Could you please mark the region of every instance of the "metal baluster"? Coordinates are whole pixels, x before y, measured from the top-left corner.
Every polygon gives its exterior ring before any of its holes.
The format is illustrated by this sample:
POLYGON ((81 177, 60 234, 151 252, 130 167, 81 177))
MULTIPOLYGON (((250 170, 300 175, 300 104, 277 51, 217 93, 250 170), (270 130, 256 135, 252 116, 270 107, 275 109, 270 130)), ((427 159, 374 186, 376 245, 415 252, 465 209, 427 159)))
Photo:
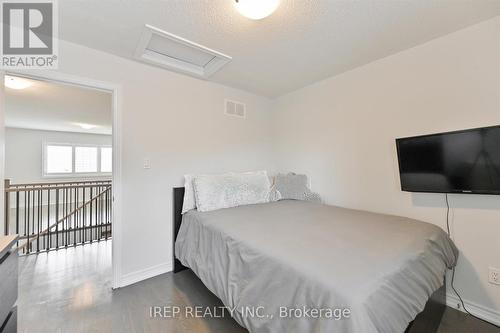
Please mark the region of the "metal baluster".
POLYGON ((102 193, 102 187, 99 187, 98 192, 100 194, 98 199, 99 203, 98 207, 100 208, 98 209, 99 215, 99 219, 98 224, 99 226, 97 232, 98 230, 98 239, 100 242, 102 235, 102 195, 104 195, 100 193, 102 193))
POLYGON ((108 235, 108 230, 107 232, 108 224, 108 202, 109 190, 106 190, 105 194, 104 207, 105 231, 105 235, 104 237, 107 241, 108 235))
POLYGON ((41 251, 40 250, 40 245, 39 247, 40 239, 41 219, 42 213, 41 214, 42 205, 42 191, 40 190, 38 190, 38 205, 37 224, 37 252, 41 251))
MULTIPOLYGON (((86 207, 84 204, 83 209, 83 239, 82 243, 85 243, 86 239, 86 207)), ((86 200, 86 196, 85 198, 86 191, 86 187, 83 187, 83 201, 85 204, 86 200)))
MULTIPOLYGON (((33 239, 35 236, 35 217, 36 209, 35 211, 36 201, 35 202, 36 195, 36 191, 34 190, 32 190, 32 217, 31 234, 33 239)), ((29 244, 30 246, 30 252, 33 251, 33 245, 34 247, 33 241, 29 244)))
POLYGON ((47 221, 48 235, 46 239, 47 239, 47 252, 51 247, 51 240, 50 221, 50 217, 51 205, 50 198, 51 190, 49 186, 48 192, 48 196, 47 194, 48 199, 47 210, 47 221))
POLYGON ((68 202, 67 203, 67 210, 66 217, 67 215, 66 224, 66 242, 65 246, 67 247, 69 244, 71 240, 70 240, 71 220, 71 214, 70 216, 71 210, 71 204, 72 202, 71 191, 70 189, 66 189, 68 202))
MULTIPOLYGON (((77 222, 78 228, 78 243, 81 243, 82 241, 82 236, 81 231, 82 227, 83 215, 83 207, 79 210, 78 214, 78 218, 77 222)), ((82 197, 83 192, 82 189, 78 188, 77 193, 79 205, 81 205, 80 200, 83 204, 84 200, 82 197)))
MULTIPOLYGON (((25 236, 26 236, 27 224, 27 191, 24 191, 24 218, 23 222, 24 226, 22 235, 25 236)), ((23 247, 23 255, 26 251, 26 247, 23 247)))
MULTIPOLYGON (((80 239, 80 241, 83 245, 84 241, 84 231, 85 213, 85 206, 83 205, 81 212, 81 218, 80 223, 81 227, 80 234, 81 234, 80 239)), ((85 187, 83 187, 82 190, 82 204, 86 203, 85 202, 85 187)))
POLYGON ((91 244, 93 240, 93 235, 92 231, 93 223, 92 224, 93 216, 93 199, 92 201, 93 193, 93 188, 91 185, 90 190, 90 226, 90 240, 91 244))
MULTIPOLYGON (((77 229, 78 211, 76 211, 73 218, 73 245, 76 246, 76 241, 77 229)), ((78 188, 75 187, 74 190, 74 198, 75 202, 74 207, 76 210, 78 206, 78 188)))
MULTIPOLYGON (((31 211, 31 225, 29 226, 30 228, 30 235, 34 237, 29 237, 32 239, 34 238, 35 224, 35 210, 36 200, 35 202, 36 196, 36 192, 33 190, 31 190, 31 203, 30 207, 31 211)), ((33 250, 33 242, 32 240, 29 244, 29 252, 31 253, 33 250)))
POLYGON ((69 200, 68 204, 69 210, 68 225, 67 231, 68 235, 67 234, 68 241, 66 245, 67 247, 71 242, 71 238, 72 222, 73 214, 71 214, 72 210, 73 200, 72 196, 72 192, 71 188, 68 188, 67 190, 68 192, 69 200))
POLYGON ((95 239, 98 240, 98 222, 99 224, 98 218, 99 200, 99 195, 98 197, 99 191, 99 187, 96 187, 96 191, 95 208, 95 239))
POLYGON ((4 235, 9 235, 10 219, 10 193, 12 192, 6 192, 7 188, 8 190, 10 186, 10 179, 4 179, 4 196, 5 194, 4 201, 5 199, 4 206, 4 210, 5 208, 4 215, 4 224, 5 222, 4 229, 4 235))
MULTIPOLYGON (((20 201, 20 192, 18 189, 16 192, 16 234, 19 234, 19 219, 20 209, 19 205, 20 201)), ((19 246, 19 242, 17 242, 17 247, 19 246)))
POLYGON ((64 232, 63 234, 64 228, 64 201, 64 189, 62 188, 59 190, 61 191, 59 195, 60 199, 60 209, 61 227, 61 231, 57 233, 60 234, 60 244, 58 241, 58 249, 60 246, 61 248, 64 243, 64 232))
POLYGON ((109 215, 108 222, 109 234, 112 238, 113 232, 112 224, 113 218, 113 194, 112 187, 111 185, 109 192, 109 201, 108 203, 109 215))
POLYGON ((97 200, 98 214, 99 218, 98 225, 99 226, 96 231, 97 233, 97 239, 100 240, 102 236, 102 196, 101 191, 102 193, 102 187, 99 187, 98 189, 98 193, 100 194, 97 200))
POLYGON ((28 227, 25 229, 25 233, 27 237, 26 240, 28 243, 26 247, 26 249, 27 253, 31 252, 29 250, 30 246, 29 245, 29 230, 30 212, 30 197, 31 199, 30 191, 27 192, 28 198, 27 216, 26 226, 28 227))
POLYGON ((55 221, 56 227, 56 231, 55 229, 56 237, 56 244, 55 248, 58 249, 59 245, 59 206, 59 188, 56 188, 56 223, 55 221))
MULTIPOLYGON (((79 242, 82 243, 83 243, 83 238, 82 234, 83 226, 82 221, 83 223, 83 207, 79 214, 79 218, 78 222, 80 230, 79 232, 80 236, 79 242)), ((83 194, 84 192, 83 187, 82 190, 82 203, 85 203, 83 194)))
POLYGON ((101 237, 104 238, 104 234, 106 225, 105 226, 106 214, 106 200, 107 192, 106 187, 103 187, 104 191, 101 203, 102 203, 101 210, 101 225, 102 223, 101 232, 101 237))
POLYGON ((106 218, 107 224, 107 228, 106 226, 107 233, 107 237, 109 237, 111 232, 111 228, 110 228, 112 217, 111 202, 112 204, 112 187, 110 187, 108 191, 107 206, 107 220, 106 218))
POLYGON ((63 225, 64 231, 63 229, 64 239, 65 241, 64 246, 67 247, 68 243, 68 219, 69 221, 68 212, 69 199, 68 196, 68 190, 66 187, 64 190, 64 197, 65 198, 64 205, 64 209, 65 209, 63 225))
POLYGON ((65 188, 63 188, 62 191, 62 198, 63 196, 62 203, 62 208, 63 220, 61 224, 62 224, 62 231, 61 236, 62 242, 61 247, 66 245, 67 243, 66 235, 67 209, 67 192, 65 188))
POLYGON ((64 189, 65 194, 64 209, 65 209, 63 225, 64 225, 64 237, 65 241, 64 246, 67 247, 68 243, 68 223, 69 219, 68 214, 68 207, 69 203, 68 192, 67 188, 64 189))
POLYGON ((106 198, 107 192, 106 187, 103 187, 103 193, 101 197, 101 238, 104 239, 105 237, 105 230, 106 224, 105 226, 106 214, 106 198))
POLYGON ((97 206, 98 202, 98 197, 97 199, 98 191, 98 187, 93 186, 95 191, 94 196, 96 197, 93 201, 92 199, 93 207, 93 216, 94 214, 93 221, 93 229, 92 227, 93 232, 93 236, 92 236, 94 241, 97 240, 97 236, 96 234, 98 222, 97 216, 98 208, 97 206))

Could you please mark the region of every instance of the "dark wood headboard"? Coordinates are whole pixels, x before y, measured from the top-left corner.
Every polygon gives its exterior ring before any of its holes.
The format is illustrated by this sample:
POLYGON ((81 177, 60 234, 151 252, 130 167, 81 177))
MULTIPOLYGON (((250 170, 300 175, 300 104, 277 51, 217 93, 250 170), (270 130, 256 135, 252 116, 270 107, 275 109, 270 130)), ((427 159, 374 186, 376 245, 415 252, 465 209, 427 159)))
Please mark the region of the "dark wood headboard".
POLYGON ((174 220, 173 227, 173 248, 174 270, 174 274, 181 271, 187 269, 187 267, 183 266, 179 260, 175 256, 175 242, 177 238, 182 221, 182 214, 183 200, 185 191, 184 187, 177 187, 173 189, 173 222, 174 220))

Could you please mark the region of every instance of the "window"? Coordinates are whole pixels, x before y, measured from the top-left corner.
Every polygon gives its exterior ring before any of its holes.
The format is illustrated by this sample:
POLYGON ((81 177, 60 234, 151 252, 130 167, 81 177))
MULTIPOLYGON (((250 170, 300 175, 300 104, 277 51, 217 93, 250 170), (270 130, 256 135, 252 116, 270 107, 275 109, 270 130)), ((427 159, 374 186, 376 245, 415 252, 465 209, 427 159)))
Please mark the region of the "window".
POLYGON ((73 176, 73 177, 85 175, 92 176, 106 175, 112 173, 112 148, 108 146, 85 145, 65 144, 58 144, 46 143, 44 146, 44 168, 43 172, 44 176, 73 176))

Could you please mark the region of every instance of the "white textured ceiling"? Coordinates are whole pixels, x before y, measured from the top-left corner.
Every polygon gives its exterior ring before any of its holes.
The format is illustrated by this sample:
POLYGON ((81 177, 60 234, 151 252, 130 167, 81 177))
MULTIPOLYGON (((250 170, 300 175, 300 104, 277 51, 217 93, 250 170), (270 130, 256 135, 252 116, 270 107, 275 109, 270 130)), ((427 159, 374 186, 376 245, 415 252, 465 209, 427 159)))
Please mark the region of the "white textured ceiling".
POLYGON ((101 91, 43 81, 25 79, 33 83, 30 87, 20 90, 5 87, 5 125, 9 127, 44 130, 78 132, 101 134, 112 134, 112 97, 110 93, 101 91), (91 129, 84 129, 78 124, 85 124, 97 126, 91 129))
POLYGON ((274 14, 260 21, 253 21, 241 16, 234 8, 234 0, 65 0, 59 2, 60 14, 60 38, 131 59, 136 47, 144 24, 149 24, 232 56, 232 62, 212 77, 213 81, 272 97, 278 96, 330 76, 337 74, 422 43, 500 14, 500 0, 281 0, 281 5, 274 14))

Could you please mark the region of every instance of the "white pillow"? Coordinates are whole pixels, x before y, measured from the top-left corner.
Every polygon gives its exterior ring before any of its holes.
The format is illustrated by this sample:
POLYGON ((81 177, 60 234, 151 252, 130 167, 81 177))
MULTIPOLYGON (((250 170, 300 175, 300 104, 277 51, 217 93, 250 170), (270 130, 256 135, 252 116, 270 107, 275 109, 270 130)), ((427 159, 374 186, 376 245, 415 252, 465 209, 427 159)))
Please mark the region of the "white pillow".
POLYGON ((184 176, 185 181, 184 186, 185 190, 183 202, 182 214, 186 213, 186 212, 196 208, 196 204, 194 191, 193 184, 193 180, 196 176, 194 175, 189 174, 184 176))
POLYGON ((199 175, 194 178, 193 183, 197 210, 203 212, 226 208, 259 203, 264 203, 269 201, 270 184, 266 171, 259 171, 257 172, 235 173, 216 175, 199 175))

